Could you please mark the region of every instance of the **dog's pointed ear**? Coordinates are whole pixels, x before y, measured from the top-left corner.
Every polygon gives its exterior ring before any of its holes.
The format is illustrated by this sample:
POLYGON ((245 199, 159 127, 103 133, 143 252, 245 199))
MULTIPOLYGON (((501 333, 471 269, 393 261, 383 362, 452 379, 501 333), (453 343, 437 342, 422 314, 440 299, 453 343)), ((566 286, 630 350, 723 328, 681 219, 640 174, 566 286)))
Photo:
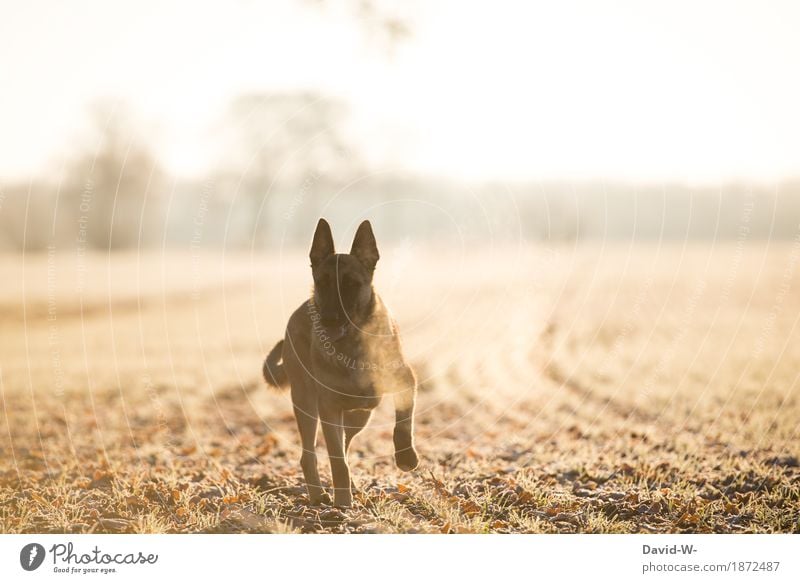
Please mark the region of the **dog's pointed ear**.
POLYGON ((317 266, 329 256, 335 253, 334 243, 330 226, 324 218, 320 218, 315 231, 312 244, 309 255, 312 267, 317 266))
POLYGON ((365 219, 360 225, 355 235, 350 253, 354 256, 370 271, 375 269, 376 264, 380 257, 375 239, 370 222, 365 219))

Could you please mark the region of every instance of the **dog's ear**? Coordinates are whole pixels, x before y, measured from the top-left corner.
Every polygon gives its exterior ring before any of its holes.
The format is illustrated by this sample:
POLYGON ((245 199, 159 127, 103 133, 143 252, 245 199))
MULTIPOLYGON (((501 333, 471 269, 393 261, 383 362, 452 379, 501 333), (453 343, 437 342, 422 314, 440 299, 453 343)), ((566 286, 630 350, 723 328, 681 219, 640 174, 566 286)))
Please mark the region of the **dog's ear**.
POLYGON ((330 226, 324 218, 320 218, 315 231, 312 244, 309 255, 312 267, 317 266, 329 256, 335 253, 334 243, 330 226))
POLYGON ((369 221, 365 220, 360 225, 355 235, 350 253, 354 256, 370 271, 374 270, 379 257, 376 241, 369 221))

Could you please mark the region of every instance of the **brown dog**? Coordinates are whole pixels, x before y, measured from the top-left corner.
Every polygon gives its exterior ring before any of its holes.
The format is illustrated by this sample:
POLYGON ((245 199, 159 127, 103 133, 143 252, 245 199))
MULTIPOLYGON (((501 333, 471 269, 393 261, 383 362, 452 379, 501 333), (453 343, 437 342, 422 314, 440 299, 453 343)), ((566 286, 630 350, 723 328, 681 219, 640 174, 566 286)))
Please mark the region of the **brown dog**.
POLYGON ((276 387, 290 384, 294 411, 303 447, 301 462, 311 504, 331 502, 321 485, 317 468, 316 448, 317 428, 321 420, 332 471, 335 505, 343 507, 351 506, 352 484, 346 454, 353 437, 363 429, 384 394, 393 395, 396 414, 394 433, 395 460, 400 470, 411 471, 419 464, 414 446, 413 417, 417 385, 415 374, 404 358, 397 326, 373 287, 373 274, 379 255, 370 223, 366 220, 359 226, 349 254, 336 254, 330 227, 324 219, 320 219, 314 235, 310 256, 314 284, 312 297, 301 305, 290 317, 283 340, 274 347, 265 360, 263 370, 266 381, 276 387))

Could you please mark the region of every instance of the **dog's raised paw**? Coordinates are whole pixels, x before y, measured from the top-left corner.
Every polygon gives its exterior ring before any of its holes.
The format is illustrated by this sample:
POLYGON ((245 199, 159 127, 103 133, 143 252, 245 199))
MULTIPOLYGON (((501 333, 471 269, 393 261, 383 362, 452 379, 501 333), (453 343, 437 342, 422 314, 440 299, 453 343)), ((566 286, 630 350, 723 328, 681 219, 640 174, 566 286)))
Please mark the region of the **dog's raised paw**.
POLYGON ((397 467, 403 471, 410 471, 415 469, 419 464, 419 459, 416 452, 412 447, 395 452, 395 458, 397 467))

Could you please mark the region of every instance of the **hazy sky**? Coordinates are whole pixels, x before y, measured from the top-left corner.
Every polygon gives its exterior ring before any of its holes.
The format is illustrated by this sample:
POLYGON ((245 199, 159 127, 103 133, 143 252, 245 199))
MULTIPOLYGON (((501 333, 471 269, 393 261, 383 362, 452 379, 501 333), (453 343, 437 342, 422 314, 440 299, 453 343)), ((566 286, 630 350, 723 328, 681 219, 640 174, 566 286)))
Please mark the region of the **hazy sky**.
POLYGON ((101 96, 123 97, 147 120, 158 138, 157 152, 168 168, 183 175, 199 173, 218 156, 215 132, 229 98, 246 91, 309 88, 330 92, 350 101, 359 141, 375 163, 464 178, 563 178, 684 179, 702 181, 739 177, 770 179, 800 174, 800 3, 796 2, 521 2, 415 2, 412 37, 388 56, 352 16, 357 0, 248 2, 76 1, 43 0, 0 3, 0 175, 21 176, 59 163, 61 157, 79 147, 86 104, 101 96))

